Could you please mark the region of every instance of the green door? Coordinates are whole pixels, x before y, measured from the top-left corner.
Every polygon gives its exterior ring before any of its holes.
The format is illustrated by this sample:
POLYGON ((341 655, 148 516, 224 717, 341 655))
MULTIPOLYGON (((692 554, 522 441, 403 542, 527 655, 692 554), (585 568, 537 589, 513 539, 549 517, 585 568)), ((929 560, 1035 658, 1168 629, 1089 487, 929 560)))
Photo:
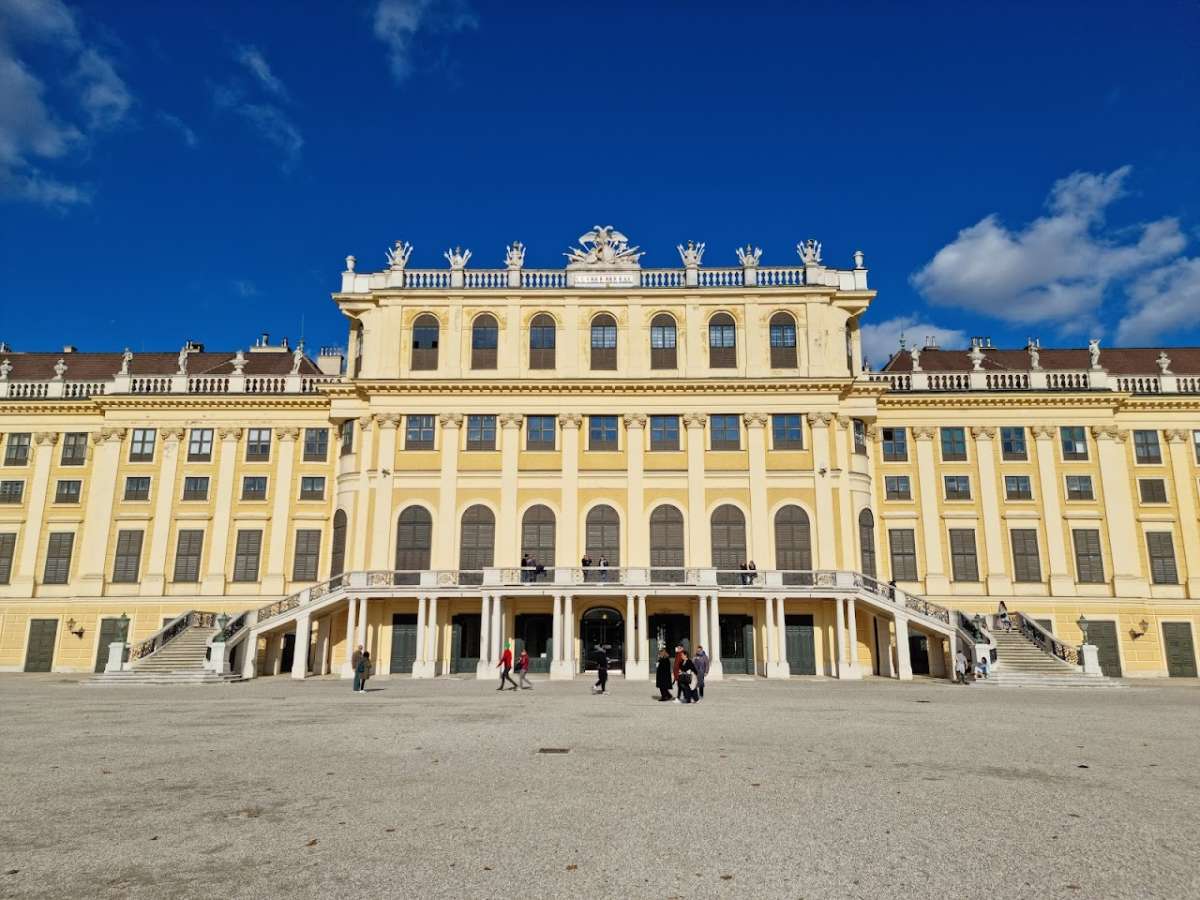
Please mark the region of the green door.
POLYGON ((529 652, 529 673, 549 673, 553 650, 552 642, 553 614, 520 614, 515 617, 514 659, 520 655, 523 648, 529 652))
POLYGON ((816 675, 814 625, 814 616, 805 614, 785 615, 785 638, 787 659, 792 675, 816 675))
POLYGON ((1110 677, 1122 677, 1122 671, 1118 647, 1116 624, 1110 621, 1089 621, 1088 626, 1088 641, 1097 647, 1099 660, 1103 675, 1110 677))
POLYGON ((480 658, 481 642, 481 614, 460 614, 452 617, 451 657, 450 673, 475 673, 480 658))
POLYGON ((392 633, 391 656, 389 672, 394 674, 399 673, 411 673, 416 659, 418 639, 417 630, 417 615, 413 613, 396 614, 392 618, 392 633))
POLYGON ((109 644, 116 642, 125 642, 127 639, 128 619, 112 618, 106 618, 101 621, 99 641, 94 671, 98 673, 103 672, 107 664, 109 653, 109 644))
POLYGON ((719 619, 719 630, 721 641, 720 653, 723 670, 727 674, 754 674, 754 639, 752 618, 744 615, 721 615, 719 619))
POLYGON ((1162 623, 1163 636, 1165 645, 1168 671, 1169 677, 1180 677, 1197 678, 1197 665, 1191 625, 1183 622, 1162 623))
POLYGON ((30 623, 29 637, 24 672, 51 672, 52 668, 58 623, 57 619, 32 619, 30 623))

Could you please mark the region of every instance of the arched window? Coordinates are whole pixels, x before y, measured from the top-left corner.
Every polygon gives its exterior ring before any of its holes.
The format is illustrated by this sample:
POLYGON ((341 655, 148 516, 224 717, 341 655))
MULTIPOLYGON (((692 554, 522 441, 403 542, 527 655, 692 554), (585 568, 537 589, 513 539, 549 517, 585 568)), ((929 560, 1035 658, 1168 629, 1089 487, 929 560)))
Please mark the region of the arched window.
POLYGON ((553 580, 553 569, 555 562, 555 537, 556 525, 554 512, 546 506, 538 504, 527 509, 522 519, 521 534, 521 546, 522 556, 531 558, 533 566, 543 566, 544 572, 540 574, 536 572, 522 572, 522 581, 553 580))
POLYGON ((437 319, 429 314, 422 314, 415 320, 412 331, 412 350, 411 369, 419 371, 430 371, 438 369, 439 326, 437 319))
MULTIPOLYGON (((591 558, 593 567, 599 568, 602 559, 607 561, 609 567, 618 567, 620 563, 620 524, 618 515, 612 507, 602 504, 591 509, 586 517, 585 540, 585 555, 591 558)), ((584 576, 590 581, 597 581, 607 578, 607 573, 594 570, 584 576)))
POLYGON ((471 368, 477 370, 493 370, 497 368, 498 327, 497 321, 491 314, 482 314, 475 319, 472 329, 471 368))
POLYGON ((334 514, 332 533, 331 567, 330 574, 331 578, 344 573, 347 529, 347 517, 344 510, 338 509, 334 514))
POLYGON ((536 315, 532 320, 530 327, 530 368, 537 370, 552 370, 556 368, 556 327, 555 320, 550 315, 544 313, 536 315))
POLYGON ((615 319, 610 314, 599 314, 592 320, 590 333, 591 365, 591 370, 615 370, 617 366, 617 327, 615 319))
POLYGON ((685 560, 684 541, 684 522, 682 514, 675 506, 661 505, 652 512, 650 519, 650 552, 651 580, 655 582, 677 583, 683 581, 685 560))
POLYGON ((719 313, 711 318, 709 322, 709 360, 710 368, 736 368, 736 327, 732 317, 724 313, 719 313))
POLYGON ((676 322, 670 314, 661 313, 653 317, 650 330, 651 364, 651 369, 677 369, 677 335, 676 322))
POLYGON ((798 364, 796 348, 797 342, 797 334, 795 320, 791 315, 785 312, 776 312, 769 321, 770 364, 772 368, 796 368, 798 364))
POLYGON ((492 567, 494 562, 495 518, 490 509, 482 505, 475 505, 465 511, 462 518, 460 536, 460 584, 482 584, 482 569, 492 567))
POLYGON ((781 508, 775 515, 775 546, 776 568, 784 571, 784 584, 811 583, 811 575, 803 575, 799 573, 810 573, 812 569, 812 556, 810 524, 808 515, 800 506, 790 505, 781 508))
POLYGON ((402 511, 398 520, 395 558, 396 584, 420 584, 420 571, 431 568, 432 517, 425 508, 417 506, 409 506, 402 511))
POLYGON ((713 511, 711 522, 712 566, 718 570, 718 584, 737 584, 742 580, 738 570, 748 562, 747 555, 745 519, 741 510, 731 504, 725 504, 713 511))
POLYGON ((863 509, 859 516, 859 529, 862 573, 873 578, 877 577, 876 557, 874 537, 874 518, 870 509, 863 509))

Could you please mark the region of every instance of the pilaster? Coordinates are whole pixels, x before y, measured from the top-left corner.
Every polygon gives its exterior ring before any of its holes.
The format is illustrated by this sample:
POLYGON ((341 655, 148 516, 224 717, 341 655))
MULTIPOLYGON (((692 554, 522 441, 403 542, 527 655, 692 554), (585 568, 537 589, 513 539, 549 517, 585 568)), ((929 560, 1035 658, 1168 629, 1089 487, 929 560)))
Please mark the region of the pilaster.
POLYGON ((626 526, 627 566, 644 567, 649 566, 649 546, 648 525, 644 520, 644 489, 643 485, 646 415, 639 413, 625 414, 627 475, 626 526))
POLYGON ((436 531, 439 538, 431 554, 431 563, 434 568, 450 570, 456 568, 458 563, 454 556, 454 549, 457 545, 457 503, 458 461, 463 415, 458 413, 443 413, 438 416, 441 432, 439 487, 439 505, 436 531))
POLYGON ((368 568, 378 570, 387 570, 393 568, 394 560, 389 558, 389 548, 391 544, 393 504, 393 470, 395 462, 398 429, 403 417, 398 414, 379 414, 374 417, 378 431, 378 447, 377 486, 374 492, 374 504, 370 554, 368 568))
POLYGON ((1113 565, 1113 588, 1118 597, 1149 597, 1149 584, 1141 569, 1140 558, 1140 545, 1144 540, 1137 522, 1129 480, 1128 461, 1125 446, 1128 432, 1114 426, 1096 426, 1091 429, 1098 449, 1106 522, 1108 528, 1113 565), (1136 541, 1120 540, 1113 536, 1114 523, 1129 524, 1136 536, 1136 541))
POLYGON ((358 480, 354 513, 354 519, 347 542, 347 571, 361 571, 366 569, 370 540, 369 531, 372 481, 376 470, 374 463, 374 416, 362 416, 357 420, 360 431, 358 446, 359 469, 357 474, 358 480))
POLYGON ((201 593, 207 595, 223 595, 225 591, 227 554, 234 494, 236 489, 235 474, 239 443, 243 429, 238 427, 224 426, 217 429, 219 445, 216 484, 214 488, 215 503, 207 550, 207 566, 201 593))
POLYGON ((147 566, 138 591, 144 596, 162 596, 165 586, 165 570, 172 519, 172 511, 177 495, 177 476, 181 442, 186 432, 181 426, 159 429, 161 461, 154 507, 154 515, 148 542, 147 566))
POLYGON ((911 681, 913 677, 910 658, 908 638, 908 616, 897 613, 894 619, 896 638, 897 679, 904 681, 911 681))
POLYGON ((569 413, 558 416, 561 439, 561 514, 557 528, 556 549, 557 565, 571 567, 579 565, 582 554, 579 536, 578 484, 579 440, 582 417, 579 413, 569 413))
POLYGON ((921 515, 925 565, 925 593, 944 594, 949 593, 949 582, 945 569, 941 538, 941 519, 938 508, 939 484, 935 468, 933 452, 933 440, 936 429, 930 426, 918 426, 911 430, 916 441, 921 515))
POLYGON ((841 555, 835 566, 840 569, 860 570, 860 561, 853 552, 856 545, 855 534, 857 521, 852 502, 850 488, 850 480, 853 433, 853 422, 850 417, 838 415, 836 419, 837 426, 835 430, 838 476, 837 484, 839 504, 839 513, 838 518, 841 535, 841 555))
POLYGON ((520 555, 520 529, 517 519, 517 502, 519 446, 523 417, 516 413, 506 413, 499 416, 502 440, 500 506, 496 532, 496 551, 495 564, 500 567, 517 566, 520 555))
POLYGON ((1176 505, 1178 510, 1187 578, 1188 596, 1193 598, 1200 597, 1200 528, 1197 521, 1197 508, 1195 494, 1196 483, 1191 470, 1194 452, 1191 432, 1180 429, 1173 429, 1166 432, 1166 437, 1175 486, 1176 505))
POLYGON ((274 440, 277 459, 274 476, 275 481, 273 493, 270 539, 265 572, 262 581, 263 592, 269 594, 282 594, 285 588, 286 578, 285 567, 288 537, 291 532, 290 510, 293 491, 293 474, 299 429, 295 427, 274 428, 274 440))
POLYGON ((836 525, 833 508, 833 493, 829 439, 829 428, 834 416, 828 412, 809 413, 808 419, 812 442, 815 477, 815 494, 816 520, 814 524, 816 535, 814 569, 831 569, 837 567, 834 529, 836 525))
POLYGON ((776 613, 776 638, 777 642, 776 649, 776 663, 768 669, 768 677, 785 679, 791 677, 790 664, 787 658, 786 643, 786 626, 785 599, 781 594, 774 598, 776 613))
POLYGON ((1077 592, 1071 565, 1068 559, 1063 528, 1063 515, 1058 473, 1056 464, 1055 427, 1046 425, 1036 425, 1033 429, 1038 458, 1039 482, 1042 502, 1043 520, 1046 534, 1050 593, 1055 596, 1072 596, 1077 592))
MULTIPOLYGON (((33 435, 33 457, 29 465, 26 515, 22 536, 20 552, 10 580, 13 585, 32 593, 32 588, 37 576, 36 567, 43 529, 43 520, 49 488, 49 473, 52 465, 54 449, 59 435, 54 432, 38 432, 33 435)), ((94 594, 98 596, 102 592, 104 555, 107 544, 108 531, 105 529, 99 554, 99 564, 95 563, 94 555, 85 557, 86 542, 81 546, 80 537, 76 534, 74 552, 80 555, 80 575, 93 571, 84 565, 93 564, 97 575, 94 594)), ((100 486, 98 478, 92 487, 100 486)), ((89 513, 92 508, 89 495, 89 513)))
POLYGON ((750 413, 743 416, 743 421, 747 431, 748 442, 750 505, 750 551, 747 559, 756 561, 756 566, 767 568, 771 567, 769 533, 770 527, 766 472, 766 458, 767 452, 766 427, 770 417, 765 413, 750 413))
MULTIPOLYGON (((989 594, 1012 595, 1012 583, 1005 560, 1000 513, 1001 506, 998 495, 995 456, 995 428, 991 426, 975 426, 970 429, 975 441, 979 495, 982 507, 984 548, 987 562, 986 584, 989 594)), ((1040 490, 1044 492, 1044 484, 1040 490)))
POLYGON ((291 672, 291 678, 296 679, 303 679, 307 676, 308 658, 311 642, 311 620, 309 614, 305 613, 298 616, 296 620, 295 641, 291 672))
POLYGON ((705 468, 704 464, 706 415, 698 413, 687 413, 682 416, 686 431, 688 488, 688 514, 686 518, 688 547, 685 562, 690 566, 706 566, 710 564, 711 556, 705 500, 705 468))
MULTIPOLYGON (((719 595, 714 593, 707 597, 710 605, 709 624, 711 633, 709 645, 711 662, 708 680, 718 681, 723 679, 723 665, 721 657, 719 595)), ((698 600, 702 603, 706 601, 702 595, 698 600)))

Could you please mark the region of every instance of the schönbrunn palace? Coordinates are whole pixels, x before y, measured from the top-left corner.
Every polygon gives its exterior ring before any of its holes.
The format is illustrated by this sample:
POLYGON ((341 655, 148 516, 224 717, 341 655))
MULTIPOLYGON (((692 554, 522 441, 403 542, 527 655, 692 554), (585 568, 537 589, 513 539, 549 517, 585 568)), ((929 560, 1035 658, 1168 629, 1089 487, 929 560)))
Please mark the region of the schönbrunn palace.
POLYGON ((826 266, 816 242, 799 244, 799 264, 768 265, 748 246, 727 269, 703 266, 704 245, 680 245, 680 268, 642 268, 639 250, 609 226, 586 233, 561 269, 525 269, 523 245, 510 245, 502 269, 470 268, 470 251, 448 251, 448 269, 409 268, 410 245, 396 242, 382 271, 361 273, 350 256, 334 299, 348 323, 348 346, 311 356, 265 337, 246 350, 213 352, 196 343, 168 353, 23 352, 0 344, 0 671, 135 673, 161 659, 209 678, 343 674, 355 646, 370 648, 379 676, 491 675, 504 641, 528 648, 535 670, 565 679, 593 666, 597 647, 626 678, 647 679, 659 645, 702 644, 714 655, 713 676, 946 677, 956 648, 989 643, 998 601, 1004 600, 1025 640, 1074 675, 1088 643, 1105 676, 1195 676, 1200 594, 1200 348, 1040 349, 911 347, 873 373, 863 364, 861 326, 873 298, 861 252, 847 269, 826 266))

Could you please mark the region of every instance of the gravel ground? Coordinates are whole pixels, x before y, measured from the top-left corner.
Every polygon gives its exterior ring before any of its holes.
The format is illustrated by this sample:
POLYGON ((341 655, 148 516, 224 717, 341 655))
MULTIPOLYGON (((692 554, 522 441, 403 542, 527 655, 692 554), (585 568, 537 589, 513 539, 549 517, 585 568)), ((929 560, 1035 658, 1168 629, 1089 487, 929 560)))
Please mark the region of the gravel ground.
POLYGON ((376 680, 365 697, 338 681, 263 679, 235 686, 91 689, 63 676, 0 676, 0 897, 324 897, 404 895, 423 898, 560 897, 1199 897, 1200 888, 1200 687, 1172 683, 1113 692, 967 688, 939 683, 730 681, 710 686, 705 702, 693 707, 653 702, 649 686, 613 680, 609 697, 590 696, 588 682, 535 682, 537 689, 496 697, 491 682, 376 680))

